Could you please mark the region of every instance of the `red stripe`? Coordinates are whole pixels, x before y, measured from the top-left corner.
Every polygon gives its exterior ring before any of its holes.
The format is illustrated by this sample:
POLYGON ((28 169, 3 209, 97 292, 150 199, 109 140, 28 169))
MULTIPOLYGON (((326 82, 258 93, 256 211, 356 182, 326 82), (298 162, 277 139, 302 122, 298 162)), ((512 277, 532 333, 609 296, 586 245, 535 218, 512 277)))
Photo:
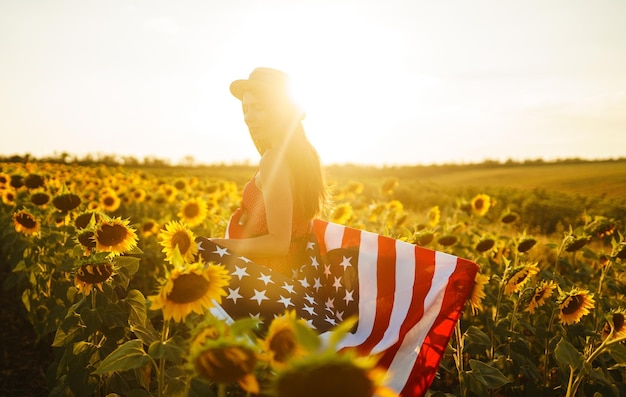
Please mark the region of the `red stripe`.
POLYGON ((364 354, 369 354, 383 337, 386 330, 389 326, 391 314, 393 309, 396 274, 396 259, 395 240, 382 236, 378 236, 378 251, 376 272, 377 286, 376 313, 372 331, 366 341, 356 348, 358 352, 364 354))
POLYGON ((443 299, 441 310, 436 320, 425 339, 407 382, 401 393, 401 396, 422 396, 426 392, 435 376, 449 340, 460 317, 465 303, 473 287, 475 274, 478 269, 476 264, 457 257, 457 267, 450 277, 443 299))
POLYGON ((360 243, 361 231, 350 227, 345 227, 341 246, 342 248, 355 247, 359 247, 360 243))
POLYGON ((326 229, 329 223, 320 219, 315 219, 313 222, 313 231, 317 237, 317 241, 319 246, 319 250, 321 255, 326 255, 327 251, 326 250, 326 245, 323 237, 325 234, 326 229))
POLYGON ((399 341, 385 351, 379 362, 380 365, 388 368, 398 351, 406 333, 416 325, 422 318, 424 314, 424 302, 427 295, 432 286, 432 281, 435 269, 435 251, 419 247, 415 247, 415 271, 413 293, 409 309, 403 323, 400 328, 399 341))

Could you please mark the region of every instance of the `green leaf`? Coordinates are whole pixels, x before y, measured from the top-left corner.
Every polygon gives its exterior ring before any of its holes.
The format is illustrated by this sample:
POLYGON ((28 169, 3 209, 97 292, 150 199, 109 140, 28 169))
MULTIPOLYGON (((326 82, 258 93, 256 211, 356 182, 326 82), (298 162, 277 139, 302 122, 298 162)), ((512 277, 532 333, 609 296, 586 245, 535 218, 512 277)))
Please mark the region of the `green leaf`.
POLYGON ((496 389, 501 387, 508 383, 512 382, 505 376, 496 368, 489 365, 478 360, 470 359, 469 364, 473 374, 477 375, 477 378, 489 389, 496 389))
POLYGON ((175 338, 171 338, 164 342, 158 340, 154 342, 149 346, 148 353, 154 360, 164 358, 168 361, 175 363, 180 363, 185 355, 186 353, 182 346, 182 341, 175 338))
POLYGON ((308 325, 296 320, 293 322, 297 338, 300 344, 308 350, 312 352, 317 350, 321 344, 320 336, 310 327, 308 325))
POLYGON ((115 371, 124 371, 145 366, 146 364, 150 362, 150 358, 143 349, 143 344, 140 340, 134 339, 125 343, 120 346, 103 360, 93 374, 103 374, 115 371))
POLYGON ((606 350, 615 361, 617 366, 622 366, 622 367, 626 366, 626 346, 619 343, 615 343, 610 345, 606 350))
POLYGON ((560 365, 564 366, 568 366, 575 370, 579 368, 583 361, 583 357, 581 353, 577 351, 573 345, 563 338, 558 342, 554 352, 556 359, 560 365))
POLYGON ((491 346, 491 340, 489 336, 484 332, 475 326, 471 326, 465 331, 464 335, 465 343, 468 344, 474 344, 482 346, 491 346))
POLYGON ((129 317, 128 320, 130 324, 142 326, 146 324, 147 316, 147 309, 145 296, 139 291, 135 289, 129 291, 127 297, 122 301, 126 303, 128 310, 129 317))
POLYGON ((73 341, 77 335, 79 335, 84 328, 80 326, 75 326, 71 328, 66 332, 61 326, 57 330, 53 342, 51 346, 54 347, 63 347, 68 343, 73 341))
POLYGON ((154 342, 160 339, 159 333, 150 325, 149 327, 133 325, 131 323, 130 329, 135 335, 139 339, 146 345, 149 346, 154 342))
POLYGON ((115 264, 126 269, 130 275, 135 274, 139 268, 139 264, 141 259, 137 257, 125 256, 121 256, 114 259, 115 264))

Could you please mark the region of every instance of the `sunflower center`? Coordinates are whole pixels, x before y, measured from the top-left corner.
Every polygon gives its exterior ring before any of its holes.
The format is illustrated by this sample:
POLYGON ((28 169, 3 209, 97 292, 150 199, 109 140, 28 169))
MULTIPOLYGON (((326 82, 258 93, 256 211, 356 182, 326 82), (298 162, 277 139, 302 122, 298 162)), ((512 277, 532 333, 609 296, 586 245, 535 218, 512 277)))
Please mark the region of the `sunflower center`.
POLYGON ((78 270, 76 276, 78 279, 86 283, 92 284, 96 284, 101 283, 105 281, 111 276, 113 271, 111 264, 107 263, 100 263, 98 264, 86 264, 81 266, 78 270))
POLYGON ((277 332, 272 338, 270 342, 269 346, 272 352, 274 352, 274 357, 275 361, 280 362, 284 362, 288 360, 292 355, 294 351, 296 346, 295 335, 293 331, 289 329, 284 329, 277 332))
POLYGON ((196 217, 200 213, 200 209, 197 203, 190 203, 185 206, 184 211, 185 216, 189 218, 193 218, 196 217))
POLYGON ((171 237, 171 246, 174 247, 178 246, 180 253, 184 255, 188 251, 191 246, 191 241, 188 235, 185 231, 178 231, 171 237))
POLYGON ((116 224, 112 225, 104 224, 100 228, 97 237, 99 243, 104 246, 114 246, 123 242, 127 236, 128 232, 124 225, 116 224))
POLYGON ((579 295, 575 295, 570 297, 570 298, 566 304, 566 306, 561 309, 562 313, 567 315, 568 314, 573 314, 577 312, 582 306, 583 302, 583 298, 579 295))
POLYGON ((623 314, 617 313, 613 315, 613 320, 615 331, 616 332, 620 332, 623 330, 624 326, 625 319, 623 314))
POLYGON ((94 248, 96 247, 96 243, 93 239, 94 233, 90 231, 78 235, 78 241, 85 247, 90 248, 94 248))
POLYGON ((103 201, 106 206, 112 206, 115 202, 115 200, 110 196, 106 196, 103 201))
POLYGON ((181 274, 173 283, 173 287, 171 291, 168 295, 168 300, 178 304, 185 304, 194 302, 204 296, 207 291, 210 284, 206 278, 200 275, 193 273, 181 274))
POLYGON ((32 229, 32 228, 36 227, 36 222, 35 218, 31 215, 27 213, 20 213, 16 215, 15 219, 17 223, 28 229, 32 229))

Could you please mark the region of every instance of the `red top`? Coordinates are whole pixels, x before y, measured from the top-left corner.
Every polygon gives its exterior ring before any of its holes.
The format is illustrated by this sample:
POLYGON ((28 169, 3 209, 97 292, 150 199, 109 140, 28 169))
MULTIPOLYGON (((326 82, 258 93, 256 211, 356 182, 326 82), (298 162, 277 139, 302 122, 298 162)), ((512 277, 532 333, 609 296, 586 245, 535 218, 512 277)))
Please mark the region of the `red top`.
MULTIPOLYGON (((231 217, 228 227, 228 237, 235 239, 257 237, 268 233, 264 201, 262 193, 256 185, 254 177, 245 186, 243 190, 241 207, 236 210, 231 217)), ((311 220, 305 218, 294 210, 291 237, 291 244, 287 255, 278 257, 258 256, 249 256, 248 259, 282 273, 292 277, 291 270, 303 264, 301 256, 305 252, 308 235, 311 229, 311 220)))

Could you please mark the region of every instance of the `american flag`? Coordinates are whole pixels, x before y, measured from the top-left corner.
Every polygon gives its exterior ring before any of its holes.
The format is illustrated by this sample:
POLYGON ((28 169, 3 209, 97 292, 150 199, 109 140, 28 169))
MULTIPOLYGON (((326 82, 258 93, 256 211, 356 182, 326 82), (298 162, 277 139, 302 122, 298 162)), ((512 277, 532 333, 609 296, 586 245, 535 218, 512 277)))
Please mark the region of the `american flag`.
POLYGON ((267 322, 288 310, 294 310, 324 337, 335 326, 350 316, 358 315, 358 322, 353 331, 341 341, 339 348, 354 348, 362 355, 381 354, 379 364, 387 368, 391 376, 389 386, 404 397, 424 395, 435 377, 440 362, 458 319, 473 287, 478 266, 473 262, 444 253, 417 246, 403 241, 315 218, 307 247, 307 259, 289 278, 216 245, 206 238, 199 237, 198 242, 201 255, 205 260, 222 264, 228 268, 232 277, 220 308, 232 318, 256 317, 267 322))

